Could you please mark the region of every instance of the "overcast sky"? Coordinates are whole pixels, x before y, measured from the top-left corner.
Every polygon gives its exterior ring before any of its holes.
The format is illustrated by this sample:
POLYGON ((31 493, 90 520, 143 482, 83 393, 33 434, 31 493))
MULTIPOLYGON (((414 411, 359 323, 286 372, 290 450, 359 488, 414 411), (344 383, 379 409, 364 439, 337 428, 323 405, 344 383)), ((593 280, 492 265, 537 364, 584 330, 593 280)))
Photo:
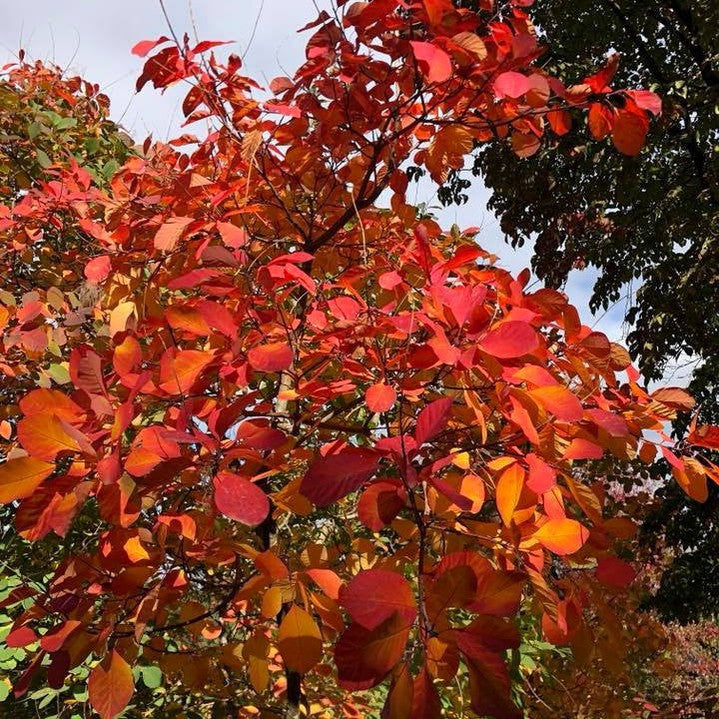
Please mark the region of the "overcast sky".
MULTIPOLYGON (((161 140, 177 132, 180 121, 181 88, 172 89, 163 96, 147 85, 139 95, 133 89, 143 62, 129 51, 138 40, 155 38, 169 32, 158 0, 33 0, 5 3, 0 31, 0 57, 7 62, 12 61, 21 46, 29 57, 52 61, 99 84, 111 98, 113 119, 118 120, 137 141, 151 133, 161 140)), ((194 0, 165 0, 175 32, 193 34, 193 20, 201 39, 236 41, 233 51, 245 55, 245 71, 262 83, 280 74, 290 74, 304 59, 303 50, 306 34, 297 34, 297 29, 316 16, 315 6, 327 6, 328 0, 194 0)), ((503 242, 496 220, 486 209, 487 192, 478 182, 467 205, 440 211, 440 219, 443 225, 480 226, 479 244, 502 257, 502 265, 516 272, 529 265, 529 249, 515 251, 503 242)), ((605 332, 615 341, 623 338, 623 303, 594 319, 589 315, 588 299, 594 277, 590 272, 573 273, 566 291, 586 322, 605 332)), ((414 200, 436 205, 433 192, 429 186, 418 188, 414 200)))

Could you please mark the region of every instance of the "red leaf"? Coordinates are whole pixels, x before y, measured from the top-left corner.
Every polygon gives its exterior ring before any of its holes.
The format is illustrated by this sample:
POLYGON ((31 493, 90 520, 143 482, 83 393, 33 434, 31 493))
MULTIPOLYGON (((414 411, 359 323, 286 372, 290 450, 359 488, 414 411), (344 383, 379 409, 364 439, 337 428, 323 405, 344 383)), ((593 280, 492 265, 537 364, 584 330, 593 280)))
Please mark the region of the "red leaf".
POLYGON ((488 715, 496 719, 521 719, 523 714, 512 701, 510 689, 511 685, 504 658, 498 654, 490 651, 477 648, 467 664, 471 702, 472 709, 480 716, 488 715))
POLYGON ((264 107, 268 112, 275 113, 297 118, 301 117, 302 113, 300 107, 284 104, 280 104, 269 102, 265 102, 264 107))
POLYGON ((442 715, 442 711, 440 698, 431 676, 423 666, 413 683, 413 698, 410 719, 441 719, 442 715))
POLYGON ((569 446, 563 455, 563 459, 569 460, 590 459, 600 459, 603 455, 603 451, 602 447, 595 443, 581 438, 574 438, 571 442, 569 446))
POLYGON ((102 719, 113 719, 125 709, 133 695, 134 689, 134 682, 131 668, 127 663, 115 650, 93 669, 89 675, 88 684, 89 702, 98 713, 102 719))
POLYGON ((354 621, 368 630, 374 629, 396 613, 402 622, 408 627, 414 621, 417 612, 412 588, 404 578, 396 572, 376 569, 362 571, 340 590, 339 602, 349 613, 354 621))
POLYGON ((531 84, 529 78, 522 74, 514 71, 508 71, 499 75, 494 82, 494 89, 498 97, 502 97, 519 98, 531 89, 531 84))
POLYGON ((326 506, 335 502, 350 493, 358 489, 376 470, 379 460, 377 453, 370 449, 353 447, 348 447, 339 452, 323 457, 313 462, 304 477, 300 486, 300 493, 317 506, 326 506))
POLYGON ((374 482, 362 493, 357 506, 358 516, 361 522, 371 530, 377 532, 389 524, 405 505, 405 499, 400 495, 400 483, 384 482, 374 482))
POLYGON ((425 443, 433 438, 446 427, 450 414, 453 402, 452 398, 444 397, 432 402, 420 412, 417 420, 415 432, 415 438, 418 445, 425 443))
POLYGON ((40 645, 42 649, 50 653, 58 652, 63 646, 66 640, 75 630, 79 628, 83 623, 78 620, 68 620, 63 623, 55 627, 42 636, 40 640, 40 645))
POLYGON ((606 65, 596 73, 584 79, 584 84, 588 84, 593 93, 601 93, 609 88, 609 83, 615 74, 619 63, 620 57, 619 53, 613 52, 607 59, 606 65))
POLYGON ((247 240, 247 234, 244 229, 227 222, 217 222, 217 228, 223 242, 226 246, 233 249, 237 249, 245 245, 247 240))
POLYGON ((611 110, 600 103, 590 103, 587 119, 590 132, 593 138, 597 140, 603 139, 610 133, 612 126, 612 121, 613 115, 611 110))
POLYGON ((169 40, 166 36, 162 36, 155 40, 146 40, 138 42, 131 50, 132 54, 142 57, 146 56, 148 53, 158 45, 169 40))
POLYGON ((697 446, 702 446, 711 449, 719 449, 719 426, 707 425, 696 427, 688 436, 686 441, 697 446))
POLYGON ((529 323, 521 321, 508 321, 501 324, 487 334, 479 344, 479 348, 488 354, 501 359, 508 359, 520 357, 534 351, 539 345, 539 340, 536 331, 529 323))
POLYGON ((469 657, 483 658, 485 651, 499 652, 518 648, 521 640, 520 635, 515 625, 502 618, 493 616, 480 616, 469 625, 460 630, 454 632, 455 639, 460 650, 469 657))
POLYGON ((431 83, 439 82, 443 82, 449 79, 452 74, 452 65, 450 56, 443 50, 431 43, 418 41, 411 41, 412 51, 422 71, 431 83))
POLYGON ((534 492, 538 494, 542 494, 556 485, 556 471, 534 453, 530 453, 525 457, 529 468, 529 476, 527 482, 527 487, 534 492))
POLYGON ((98 354, 87 346, 79 346, 74 348, 71 354, 69 370, 71 379, 75 386, 90 395, 105 396, 106 392, 103 375, 103 361, 98 354))
POLYGON ((636 572, 630 564, 614 556, 609 556, 600 560, 596 569, 596 575, 598 580, 604 584, 614 587, 621 588, 625 587, 632 583, 636 576, 636 572))
POLYGON ((258 346, 249 350, 248 355, 248 359, 251 366, 258 371, 269 372, 279 372, 290 368, 293 360, 293 355, 292 348, 287 344, 283 342, 276 342, 258 346))
POLYGON ((385 622, 370 630, 356 623, 350 625, 341 635, 335 647, 335 662, 337 666, 339 683, 342 688, 350 690, 363 690, 379 684, 384 678, 401 659, 409 636, 410 629, 399 614, 392 614, 385 622))
POLYGON ((629 430, 626 421, 620 416, 608 411, 600 409, 591 409, 586 412, 597 425, 613 437, 624 437, 629 434, 629 430))
POLYGON ((22 626, 11 630, 4 640, 5 645, 10 648, 17 648, 24 647, 37 641, 38 637, 34 630, 28 626, 22 626))
POLYGON ((396 391, 391 387, 383 383, 379 383, 373 385, 366 390, 365 397, 368 408, 375 413, 385 412, 393 406, 397 396, 396 391))
POLYGON ((645 90, 629 90, 625 93, 630 96, 637 106, 657 116, 661 115, 662 111, 662 101, 660 96, 653 92, 645 90))
POLYGON ((86 278, 93 284, 98 284, 107 278, 111 269, 110 257, 107 255, 102 255, 92 259, 85 265, 84 272, 86 278))
POLYGON ((625 155, 632 156, 638 155, 643 147, 645 138, 648 130, 648 120, 634 112, 619 109, 612 125, 612 141, 616 148, 625 155))
POLYGON ((245 477, 228 472, 220 472, 213 481, 215 492, 214 497, 216 505, 220 512, 229 518, 250 526, 257 526, 266 518, 270 510, 269 499, 262 489, 245 477))

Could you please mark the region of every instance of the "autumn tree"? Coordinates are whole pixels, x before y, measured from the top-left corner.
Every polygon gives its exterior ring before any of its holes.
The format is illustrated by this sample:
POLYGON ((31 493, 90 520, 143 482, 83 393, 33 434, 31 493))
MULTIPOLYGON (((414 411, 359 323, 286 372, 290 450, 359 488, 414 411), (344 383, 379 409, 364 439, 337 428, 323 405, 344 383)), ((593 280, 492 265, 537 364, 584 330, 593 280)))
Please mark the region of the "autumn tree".
MULTIPOLYGON (((82 270, 96 291, 81 343, 69 347, 66 384, 55 379, 24 393, 10 418, 0 488, 31 537, 66 533, 89 516, 81 544, 70 543, 46 586, 20 585, 3 604, 22 603, 5 644, 32 650, 33 659, 13 688, 21 696, 35 680, 61 687, 71 669, 89 663, 88 700, 102 719, 114 718, 133 702, 134 668, 156 667, 182 690, 211 696, 206 713, 358 716, 380 709, 391 719, 402 717, 523 716, 521 660, 535 638, 563 647, 597 665, 621 665, 627 618, 613 612, 609 595, 633 580, 634 568, 614 552, 633 533, 632 517, 611 514, 605 493, 586 466, 606 456, 625 463, 667 458, 681 487, 701 497, 718 470, 687 444, 673 448, 663 424, 693 403, 681 388, 645 391, 626 351, 585 325, 560 291, 528 289, 529 271, 513 278, 479 247, 475 230, 443 229, 406 202, 409 163, 442 182, 478 144, 501 141, 523 156, 569 128, 575 113, 601 111, 618 151, 632 151, 658 102, 650 91, 611 89, 612 64, 568 87, 535 62, 542 52, 521 0, 489 18, 445 0, 373 0, 340 6, 309 24, 306 60, 293 77, 275 78, 264 96, 233 53, 221 60, 220 42, 190 43, 187 37, 140 42, 133 51, 147 57, 138 86, 190 85, 183 107, 188 123, 207 121, 210 131, 144 147, 114 174, 105 190, 83 180, 85 169, 74 163, 60 188, 52 184, 6 208, 5 236, 16 236, 60 195, 59 232, 78 226, 93 239, 94 257, 82 270)), ((697 426, 690 437, 705 443, 718 429, 697 426)))

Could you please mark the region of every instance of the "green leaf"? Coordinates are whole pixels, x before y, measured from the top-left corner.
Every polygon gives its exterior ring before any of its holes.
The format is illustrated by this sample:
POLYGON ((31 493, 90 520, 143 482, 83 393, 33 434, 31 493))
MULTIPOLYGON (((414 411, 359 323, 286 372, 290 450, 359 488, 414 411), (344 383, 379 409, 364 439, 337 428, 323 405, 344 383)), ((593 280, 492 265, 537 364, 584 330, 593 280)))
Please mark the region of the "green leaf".
POLYGON ((31 122, 28 126, 28 137, 31 139, 35 139, 43 130, 43 126, 39 123, 35 122, 31 122))
POLYGON ((141 669, 142 680, 146 687, 150 689, 157 689, 162 683, 162 672, 160 668, 155 666, 143 666, 141 669))
POLYGON ((36 151, 36 155, 38 163, 43 169, 47 169, 53 164, 48 155, 41 149, 37 148, 36 151))
POLYGON ((77 125, 77 119, 73 117, 66 117, 61 119, 55 123, 56 128, 60 130, 64 130, 76 127, 77 125))

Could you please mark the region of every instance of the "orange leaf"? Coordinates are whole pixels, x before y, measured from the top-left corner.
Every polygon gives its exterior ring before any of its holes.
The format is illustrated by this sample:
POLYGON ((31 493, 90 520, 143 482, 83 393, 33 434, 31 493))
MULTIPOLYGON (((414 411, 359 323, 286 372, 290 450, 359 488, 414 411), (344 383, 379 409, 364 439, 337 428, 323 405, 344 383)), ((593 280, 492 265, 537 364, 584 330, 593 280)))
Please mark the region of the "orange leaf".
POLYGON ((290 368, 292 364, 293 358, 292 348, 286 343, 282 342, 278 342, 254 347, 248 351, 248 359, 251 366, 258 371, 267 372, 279 372, 290 368))
POLYGON ((55 465, 38 459, 34 457, 21 457, 8 460, 0 465, 0 504, 5 504, 31 495, 34 491, 55 469, 55 465))
POLYGON ((113 719, 121 713, 127 706, 134 692, 134 682, 131 668, 127 663, 114 649, 105 659, 92 670, 89 676, 88 683, 89 700, 92 706, 98 713, 102 719, 113 719))
POLYGON ((75 453, 82 451, 81 443, 78 436, 79 432, 70 425, 53 414, 37 414, 21 419, 17 426, 17 433, 18 439, 24 449, 33 456, 46 461, 54 461, 59 454, 65 452, 75 453))
POLYGON ((161 362, 160 376, 161 382, 160 387, 169 394, 182 394, 188 392, 198 379, 204 369, 213 359, 212 353, 198 350, 180 350, 174 354, 174 350, 169 350, 163 356, 161 362))
POLYGON ((375 413, 385 412, 392 407, 397 397, 396 392, 393 388, 383 383, 377 383, 368 388, 365 394, 365 397, 368 408, 375 413))
POLYGON ((530 396, 544 407, 548 411, 561 420, 571 422, 575 422, 581 420, 583 412, 582 406, 576 395, 563 385, 548 386, 540 387, 529 391, 530 396))
POLYGON ((518 504, 524 486, 525 474, 524 470, 515 462, 502 472, 497 483, 496 490, 496 502, 498 510, 503 522, 507 526, 511 525, 513 514, 518 504))
POLYGON ((161 225, 154 237, 154 247, 159 250, 170 251, 174 248, 176 244, 189 224, 193 223, 193 218, 189 217, 173 217, 161 225))
POLYGON ((651 398, 671 408, 683 411, 689 411, 694 407, 695 401, 691 395, 681 388, 675 387, 665 387, 656 390, 651 394, 651 398))
POLYGON ((589 531, 576 520, 568 519, 550 519, 535 532, 534 536, 544 548, 558 555, 568 555, 577 552, 585 543, 589 535, 589 531))

